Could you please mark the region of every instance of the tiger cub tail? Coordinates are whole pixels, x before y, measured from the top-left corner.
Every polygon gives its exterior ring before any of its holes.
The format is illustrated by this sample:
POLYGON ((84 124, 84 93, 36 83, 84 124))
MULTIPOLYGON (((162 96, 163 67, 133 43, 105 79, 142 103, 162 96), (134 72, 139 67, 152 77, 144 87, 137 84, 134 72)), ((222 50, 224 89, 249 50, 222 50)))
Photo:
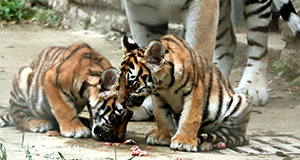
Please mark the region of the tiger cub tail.
POLYGON ((0 116, 0 128, 8 126, 16 125, 15 124, 11 115, 9 113, 7 114, 6 114, 2 116, 0 116))
POLYGON ((243 93, 238 93, 233 95, 229 104, 229 108, 221 119, 219 125, 219 126, 216 130, 209 133, 203 133, 198 136, 198 150, 202 151, 206 151, 214 148, 221 148, 225 147, 228 148, 232 148, 238 146, 249 144, 249 138, 246 132, 247 125, 249 121, 251 112, 252 112, 252 107, 251 102, 248 101, 248 95, 243 93), (217 146, 221 142, 226 146, 217 146))

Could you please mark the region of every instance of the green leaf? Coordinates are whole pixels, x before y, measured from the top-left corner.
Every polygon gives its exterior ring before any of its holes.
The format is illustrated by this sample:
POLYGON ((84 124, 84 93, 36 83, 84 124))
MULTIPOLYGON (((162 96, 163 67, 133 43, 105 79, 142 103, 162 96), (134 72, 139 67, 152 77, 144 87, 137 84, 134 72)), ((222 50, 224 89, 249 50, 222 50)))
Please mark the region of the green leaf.
POLYGON ((135 158, 137 156, 132 156, 132 157, 127 160, 131 160, 135 158))
POLYGON ((21 143, 21 146, 25 146, 23 145, 24 143, 25 132, 25 128, 23 131, 21 143))
POLYGON ((63 155, 61 154, 63 153, 58 152, 58 153, 61 159, 62 158, 64 160, 65 159, 63 155))

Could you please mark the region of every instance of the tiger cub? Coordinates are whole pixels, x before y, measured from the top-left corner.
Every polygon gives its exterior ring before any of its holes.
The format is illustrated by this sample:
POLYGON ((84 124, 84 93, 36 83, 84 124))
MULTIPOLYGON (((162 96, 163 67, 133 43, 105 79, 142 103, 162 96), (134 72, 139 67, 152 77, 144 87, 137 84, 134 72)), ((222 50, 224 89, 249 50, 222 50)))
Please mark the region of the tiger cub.
POLYGON ((233 147, 248 144, 249 139, 246 133, 247 126, 251 113, 252 107, 246 95, 242 93, 235 93, 227 80, 216 66, 206 60, 202 55, 191 49, 183 39, 172 35, 166 35, 157 40, 153 40, 145 47, 140 48, 125 36, 123 40, 124 52, 124 60, 121 65, 119 102, 123 103, 130 109, 141 106, 145 98, 151 95, 153 104, 153 111, 157 127, 149 130, 145 134, 148 144, 159 145, 169 145, 173 149, 189 151, 207 150, 211 150, 214 144, 221 142, 225 143, 227 147, 233 147))
POLYGON ((217 66, 227 78, 229 78, 234 61, 234 55, 237 43, 231 19, 231 11, 238 17, 243 17, 245 21, 245 25, 247 30, 247 41, 248 45, 247 54, 248 59, 241 79, 239 84, 235 90, 238 92, 248 92, 253 105, 258 106, 265 106, 268 102, 268 82, 267 78, 268 64, 268 51, 267 47, 269 26, 272 19, 272 8, 276 8, 282 17, 287 23, 293 33, 300 39, 300 19, 293 6, 291 0, 216 0, 203 0, 124 0, 126 13, 133 38, 139 46, 146 46, 151 40, 160 38, 168 32, 168 22, 181 22, 185 28, 185 40, 196 52, 207 51, 202 54, 217 66), (216 35, 212 38, 207 38, 212 34, 211 32, 217 30, 216 35), (235 8, 238 8, 242 14, 235 14, 235 8), (216 24, 214 19, 219 20, 216 24), (211 42, 216 40, 216 44, 211 42))
POLYGON ((91 133, 90 129, 81 122, 78 115, 84 108, 87 105, 92 121, 92 125, 91 129, 93 138, 114 141, 122 140, 125 136, 126 128, 127 123, 131 117, 132 113, 124 109, 120 104, 116 102, 117 96, 116 86, 118 86, 118 77, 119 73, 110 63, 105 57, 98 53, 88 45, 84 43, 79 43, 66 47, 51 47, 45 50, 28 66, 22 67, 16 75, 13 81, 13 86, 9 103, 11 108, 9 113, 0 117, 0 127, 15 124, 17 128, 33 132, 45 132, 59 127, 61 134, 66 137, 72 137, 76 138, 85 137, 89 137, 91 133))

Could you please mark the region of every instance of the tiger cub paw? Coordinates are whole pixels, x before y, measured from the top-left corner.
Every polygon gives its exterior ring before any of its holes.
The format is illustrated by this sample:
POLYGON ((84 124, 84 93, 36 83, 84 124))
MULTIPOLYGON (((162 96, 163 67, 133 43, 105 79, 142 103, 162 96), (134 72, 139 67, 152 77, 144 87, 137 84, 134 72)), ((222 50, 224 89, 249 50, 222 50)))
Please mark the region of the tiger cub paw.
POLYGON ((174 133, 174 131, 170 130, 163 130, 159 131, 155 128, 148 130, 145 134, 146 139, 147 137, 147 142, 148 144, 157 145, 170 145, 171 138, 174 133))
POLYGON ((52 123, 47 120, 41 119, 31 119, 27 121, 24 127, 25 129, 29 131, 37 133, 36 132, 42 133, 47 131, 53 128, 53 127, 52 123))
POLYGON ((192 138, 176 134, 172 139, 172 141, 170 147, 170 148, 174 150, 176 149, 176 150, 192 152, 197 152, 197 141, 196 139, 192 139, 192 138))
POLYGON ((61 131, 61 135, 65 137, 72 138, 70 137, 79 138, 83 138, 90 137, 91 134, 90 129, 85 126, 80 122, 76 122, 78 123, 76 125, 72 124, 68 124, 62 125, 60 127, 61 131))

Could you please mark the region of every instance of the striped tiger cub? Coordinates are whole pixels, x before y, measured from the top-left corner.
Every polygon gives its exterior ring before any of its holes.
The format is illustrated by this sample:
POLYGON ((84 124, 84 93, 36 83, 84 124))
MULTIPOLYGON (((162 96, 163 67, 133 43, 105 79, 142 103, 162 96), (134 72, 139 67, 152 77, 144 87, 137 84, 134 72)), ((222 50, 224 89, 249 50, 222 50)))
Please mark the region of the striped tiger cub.
POLYGON ((44 132, 59 128, 62 135, 66 137, 72 137, 77 138, 90 136, 92 131, 93 138, 113 141, 122 140, 125 136, 126 126, 132 114, 130 111, 124 110, 123 106, 116 102, 118 94, 117 90, 119 79, 119 73, 110 63, 105 57, 98 53, 88 45, 84 43, 79 43, 66 47, 51 47, 45 50, 28 66, 22 67, 16 75, 13 81, 13 85, 9 102, 10 106, 10 113, 0 117, 0 127, 15 124, 17 128, 33 132, 44 132), (83 110, 87 105, 92 122, 82 121, 79 118, 78 114, 83 110), (91 130, 82 123, 88 124, 92 124, 91 130))
POLYGON ((300 39, 300 19, 295 10, 290 0, 216 0, 203 0, 124 0, 125 4, 126 13, 133 38, 139 46, 146 46, 152 39, 157 39, 168 33, 168 22, 182 22, 185 28, 185 33, 184 37, 186 42, 196 51, 202 54, 216 65, 227 78, 230 76, 231 70, 234 60, 234 55, 237 43, 232 24, 231 17, 232 5, 234 14, 239 17, 243 17, 245 21, 245 26, 247 30, 247 37, 248 47, 247 51, 248 59, 241 79, 239 84, 235 90, 238 92, 248 92, 250 98, 254 106, 262 106, 268 104, 268 93, 267 89, 268 83, 267 77, 268 59, 268 36, 269 26, 272 19, 272 6, 277 9, 284 21, 286 21, 292 32, 300 39), (217 30, 217 34, 212 38, 207 38, 207 35, 211 35, 213 30, 217 30), (240 3, 238 10, 242 10, 239 15, 235 13, 235 6, 240 3), (214 19, 219 19, 216 24, 214 19), (216 40, 216 44, 211 42, 216 40))
POLYGON ((184 40, 178 37, 171 35, 166 35, 157 40, 153 40, 145 47, 139 48, 137 44, 125 37, 123 40, 125 58, 121 65, 119 101, 125 104, 130 110, 139 107, 148 96, 151 95, 153 104, 153 111, 157 127, 149 130, 145 134, 148 144, 159 145, 169 145, 173 149, 189 151, 202 151, 211 150, 214 144, 221 142, 225 143, 227 147, 233 147, 248 144, 249 139, 246 133, 247 126, 251 113, 252 107, 246 95, 242 93, 235 93, 226 78, 216 66, 206 60, 202 55, 190 48, 184 40))

